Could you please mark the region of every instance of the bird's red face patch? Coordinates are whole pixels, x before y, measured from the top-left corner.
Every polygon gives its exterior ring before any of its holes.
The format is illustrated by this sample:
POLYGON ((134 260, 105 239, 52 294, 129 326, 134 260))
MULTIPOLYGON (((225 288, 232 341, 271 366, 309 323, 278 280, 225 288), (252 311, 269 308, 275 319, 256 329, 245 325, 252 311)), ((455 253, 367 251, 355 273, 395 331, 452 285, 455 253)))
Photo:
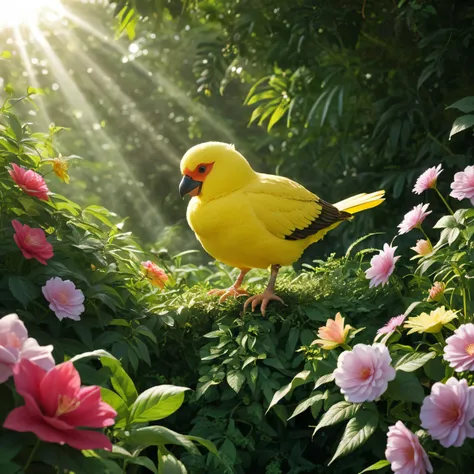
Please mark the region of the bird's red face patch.
POLYGON ((207 176, 211 171, 213 167, 214 163, 202 163, 198 165, 197 165, 195 169, 193 170, 188 169, 190 168, 185 168, 184 173, 185 176, 190 176, 193 180, 203 182, 207 176))
POLYGON ((182 197, 186 194, 191 196, 195 196, 199 194, 202 188, 202 184, 205 180, 208 175, 211 171, 213 167, 214 163, 201 163, 196 166, 194 170, 190 170, 189 168, 185 168, 183 172, 184 177, 180 184, 180 193, 182 197))

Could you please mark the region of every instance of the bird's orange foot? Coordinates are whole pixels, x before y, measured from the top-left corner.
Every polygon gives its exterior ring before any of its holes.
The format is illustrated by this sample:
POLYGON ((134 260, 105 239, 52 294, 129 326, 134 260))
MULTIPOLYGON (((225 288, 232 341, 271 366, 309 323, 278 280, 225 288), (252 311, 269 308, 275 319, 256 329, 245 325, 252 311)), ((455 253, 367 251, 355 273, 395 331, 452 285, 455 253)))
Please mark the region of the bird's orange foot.
POLYGON ((207 295, 216 295, 220 296, 219 302, 221 303, 224 302, 227 298, 232 297, 237 298, 241 296, 245 296, 248 295, 248 292, 242 288, 237 288, 233 286, 229 287, 231 288, 225 289, 214 289, 209 291, 207 295))
POLYGON ((265 315, 267 306, 270 301, 278 301, 284 305, 285 305, 284 301, 281 298, 271 291, 266 289, 262 294, 258 294, 250 297, 246 301, 244 305, 244 312, 251 303, 252 313, 259 304, 261 305, 261 312, 264 317, 265 315))

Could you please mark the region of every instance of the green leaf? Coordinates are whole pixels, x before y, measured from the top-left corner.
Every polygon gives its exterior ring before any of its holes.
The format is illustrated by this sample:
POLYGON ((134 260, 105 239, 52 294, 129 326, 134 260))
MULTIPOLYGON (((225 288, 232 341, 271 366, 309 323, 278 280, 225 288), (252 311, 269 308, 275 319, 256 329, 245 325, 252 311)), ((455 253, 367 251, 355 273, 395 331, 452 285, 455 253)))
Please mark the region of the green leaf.
POLYGON ((445 374, 445 367, 441 359, 442 358, 436 358, 429 361, 423 366, 423 370, 426 375, 432 380, 436 382, 440 381, 444 378, 445 374))
POLYGON ((339 423, 347 419, 353 417, 357 413, 361 406, 361 404, 356 404, 349 402, 345 401, 341 401, 331 406, 327 412, 323 415, 320 421, 313 432, 313 437, 319 429, 339 423))
POLYGON ((427 362, 435 357, 437 355, 433 352, 423 353, 416 353, 409 353, 404 355, 398 360, 394 366, 395 369, 406 372, 412 372, 423 366, 427 362))
POLYGON ((15 137, 18 142, 23 138, 23 132, 21 124, 18 119, 14 114, 7 112, 2 113, 5 117, 15 137))
POLYGON ((216 447, 212 441, 196 436, 186 435, 189 440, 197 442, 203 446, 210 452, 216 455, 217 456, 219 456, 219 453, 216 447))
POLYGON ((316 389, 321 386, 327 383, 333 382, 335 378, 333 373, 329 373, 331 374, 322 375, 324 376, 319 377, 315 384, 314 389, 316 389))
POLYGON ((183 463, 170 453, 159 456, 159 467, 158 474, 187 474, 187 470, 183 463))
POLYGON ((270 119, 268 125, 267 130, 269 133, 273 127, 284 115, 287 111, 289 106, 288 100, 280 103, 273 113, 270 119))
POLYGON ((455 102, 446 108, 447 109, 451 108, 455 108, 465 113, 469 113, 474 111, 474 96, 468 96, 455 102))
POLYGON ((148 426, 146 427, 140 428, 130 431, 128 435, 124 438, 130 444, 144 448, 150 446, 164 446, 169 444, 181 446, 193 454, 200 454, 199 451, 193 443, 186 436, 161 426, 148 426))
POLYGON ((450 132, 449 139, 454 135, 466 129, 470 128, 474 126, 474 115, 464 115, 460 117, 459 117, 455 120, 453 124, 450 132))
POLYGON ((366 472, 379 470, 385 467, 390 465, 390 462, 386 460, 380 460, 362 471, 358 474, 362 474, 366 472))
POLYGON ((100 349, 97 350, 91 351, 90 351, 79 354, 70 359, 71 362, 75 362, 82 359, 91 357, 104 358, 109 358, 118 362, 116 358, 111 354, 104 350, 100 349))
POLYGON ((323 400, 327 397, 326 393, 317 393, 299 403, 295 409, 292 414, 288 419, 289 420, 302 413, 306 410, 314 405, 314 404, 323 400))
POLYGON ((388 388, 384 395, 388 398, 395 400, 413 402, 421 404, 424 398, 424 391, 417 377, 412 373, 397 371, 395 379, 388 384, 388 388))
POLYGON ((26 309, 29 303, 40 295, 40 291, 38 287, 31 281, 26 278, 18 276, 11 276, 8 280, 9 289, 13 295, 23 306, 26 309))
POLYGON ((126 422, 128 417, 129 411, 128 407, 123 399, 117 394, 111 390, 103 387, 100 388, 102 400, 116 410, 117 414, 115 421, 114 428, 120 428, 126 425, 126 422))
POLYGON ((285 355, 287 359, 287 360, 291 360, 296 348, 297 343, 299 338, 300 331, 299 328, 294 327, 290 329, 287 341, 286 340, 285 351, 285 355))
POLYGON ((280 389, 274 394, 270 404, 266 412, 266 413, 283 398, 293 389, 301 385, 309 382, 311 373, 309 370, 301 372, 295 376, 291 382, 280 389))
POLYGON ((364 444, 375 431, 378 425, 379 415, 377 410, 374 404, 370 404, 368 408, 365 407, 356 413, 355 417, 349 421, 346 427, 341 440, 334 455, 329 464, 329 465, 339 457, 347 455, 364 444))
POLYGON ((157 340, 155 335, 153 333, 147 326, 141 325, 136 328, 135 327, 135 331, 150 339, 150 340, 156 344, 157 344, 157 340))
POLYGON ((112 386, 122 399, 126 402, 128 406, 132 405, 138 396, 136 388, 132 380, 125 371, 118 360, 107 357, 101 357, 100 359, 103 366, 108 368, 112 371, 111 381, 112 386))
POLYGON ((154 463, 150 458, 143 456, 139 456, 134 458, 128 459, 128 463, 138 465, 146 468, 156 474, 158 473, 157 469, 154 463))
POLYGON ((447 228, 454 228, 457 226, 457 222, 455 218, 452 216, 443 216, 433 227, 433 228, 438 229, 438 228, 442 229, 447 228))
POLYGON ((159 385, 146 390, 138 396, 130 408, 130 423, 137 423, 160 420, 169 416, 180 408, 184 400, 184 392, 190 388, 170 385, 159 385))
POLYGON ((232 370, 227 373, 227 377, 226 378, 227 382, 232 389, 237 393, 239 392, 245 380, 245 375, 239 370, 232 370))

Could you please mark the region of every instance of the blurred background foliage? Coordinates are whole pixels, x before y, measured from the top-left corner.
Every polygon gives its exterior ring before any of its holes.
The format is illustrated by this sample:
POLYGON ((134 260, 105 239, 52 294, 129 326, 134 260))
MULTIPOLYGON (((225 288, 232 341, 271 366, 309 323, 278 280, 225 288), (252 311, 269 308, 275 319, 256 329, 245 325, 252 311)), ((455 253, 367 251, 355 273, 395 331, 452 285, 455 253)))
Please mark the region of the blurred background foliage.
POLYGON ((189 146, 208 139, 234 142, 256 169, 293 178, 330 201, 382 188, 388 191, 388 204, 358 217, 353 224, 339 227, 333 236, 310 249, 304 257, 307 261, 335 250, 341 252, 356 237, 373 230, 391 231, 406 209, 420 200, 410 192, 418 173, 440 161, 448 173, 472 162, 473 142, 470 131, 449 137, 450 126, 460 112, 445 107, 472 93, 474 9, 468 2, 434 1, 307 1, 125 0, 118 2, 65 0, 65 15, 38 30, 2 32, 13 58, 0 64, 4 87, 14 83, 17 93, 32 85, 44 93, 35 123, 49 124, 51 118, 72 130, 58 135, 62 150, 87 160, 77 171, 72 167, 71 197, 87 205, 100 203, 122 215, 130 216, 128 227, 155 247, 198 248, 185 223, 185 204, 178 197, 179 159, 189 146))

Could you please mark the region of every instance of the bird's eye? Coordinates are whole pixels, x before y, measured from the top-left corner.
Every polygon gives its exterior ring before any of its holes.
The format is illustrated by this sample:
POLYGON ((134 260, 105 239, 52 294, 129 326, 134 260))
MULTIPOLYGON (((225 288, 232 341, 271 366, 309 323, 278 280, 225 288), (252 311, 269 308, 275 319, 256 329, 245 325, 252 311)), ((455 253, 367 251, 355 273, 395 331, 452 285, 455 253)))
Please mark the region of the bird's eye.
POLYGON ((198 167, 198 172, 200 173, 204 173, 206 170, 206 166, 202 165, 198 167))

